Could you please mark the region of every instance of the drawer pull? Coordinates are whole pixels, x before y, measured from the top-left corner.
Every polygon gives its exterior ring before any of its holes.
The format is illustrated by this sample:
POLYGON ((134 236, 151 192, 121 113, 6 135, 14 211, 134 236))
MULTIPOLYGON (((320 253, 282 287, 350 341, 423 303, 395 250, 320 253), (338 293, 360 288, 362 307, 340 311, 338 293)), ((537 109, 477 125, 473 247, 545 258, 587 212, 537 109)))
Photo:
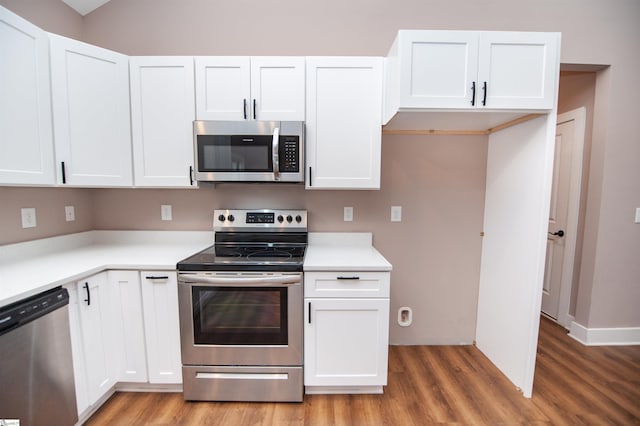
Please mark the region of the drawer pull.
POLYGON ((337 280, 358 280, 361 278, 358 276, 339 276, 338 275, 337 280))

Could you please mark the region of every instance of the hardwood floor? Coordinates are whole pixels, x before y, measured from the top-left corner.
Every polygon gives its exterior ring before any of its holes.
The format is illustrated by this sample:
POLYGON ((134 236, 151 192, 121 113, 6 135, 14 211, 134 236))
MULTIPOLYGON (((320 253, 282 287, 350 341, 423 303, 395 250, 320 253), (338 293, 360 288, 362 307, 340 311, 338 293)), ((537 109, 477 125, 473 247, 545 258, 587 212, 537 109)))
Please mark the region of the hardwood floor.
POLYGON ((391 346, 389 354, 389 382, 383 395, 306 395, 303 403, 240 403, 184 402, 180 393, 117 393, 89 420, 88 425, 352 425, 423 425, 436 424, 491 425, 536 424, 573 425, 577 424, 618 425, 640 424, 640 346, 604 347, 586 347, 568 337, 564 329, 543 318, 541 324, 533 398, 527 400, 474 346, 391 346))

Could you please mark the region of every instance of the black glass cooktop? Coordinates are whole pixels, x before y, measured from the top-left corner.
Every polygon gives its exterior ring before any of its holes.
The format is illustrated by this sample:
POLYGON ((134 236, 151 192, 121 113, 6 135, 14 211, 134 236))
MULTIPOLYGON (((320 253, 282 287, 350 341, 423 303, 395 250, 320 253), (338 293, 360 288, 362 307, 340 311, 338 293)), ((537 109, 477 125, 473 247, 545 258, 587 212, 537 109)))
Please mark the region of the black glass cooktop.
POLYGON ((288 242, 272 233, 262 238, 244 238, 253 241, 229 241, 229 236, 216 236, 216 244, 181 261, 177 265, 177 269, 183 271, 222 271, 226 270, 245 271, 302 271, 306 245, 306 236, 288 242))

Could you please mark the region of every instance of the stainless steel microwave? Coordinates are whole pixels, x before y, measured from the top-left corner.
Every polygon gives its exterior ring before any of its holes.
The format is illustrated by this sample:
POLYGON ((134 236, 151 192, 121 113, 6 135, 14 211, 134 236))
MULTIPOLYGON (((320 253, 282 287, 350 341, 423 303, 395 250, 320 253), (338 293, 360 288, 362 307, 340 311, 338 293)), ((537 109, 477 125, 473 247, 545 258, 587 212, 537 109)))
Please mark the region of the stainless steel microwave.
POLYGON ((304 182, 304 122, 298 121, 194 121, 195 178, 199 181, 218 182, 284 182, 293 183, 304 182))

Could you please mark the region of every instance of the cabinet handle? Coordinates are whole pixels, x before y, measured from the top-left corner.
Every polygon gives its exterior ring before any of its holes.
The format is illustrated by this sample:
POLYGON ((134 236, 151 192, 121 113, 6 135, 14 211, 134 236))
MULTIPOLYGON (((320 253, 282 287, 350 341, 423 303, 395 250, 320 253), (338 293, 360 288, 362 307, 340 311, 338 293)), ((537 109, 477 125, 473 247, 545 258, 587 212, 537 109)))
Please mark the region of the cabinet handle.
POLYGON ((190 186, 192 186, 194 182, 193 177, 193 166, 190 166, 189 169, 189 174, 190 186))
POLYGON ((165 275, 166 276, 146 276, 145 278, 149 280, 167 280, 169 277, 165 275))
POLYGON ((477 82, 473 81, 471 86, 472 92, 471 106, 475 106, 476 90, 476 83, 477 82))
POLYGON ((311 188, 312 184, 312 168, 313 167, 309 166, 309 185, 311 188))
POLYGON ((91 303, 90 296, 90 291, 89 287, 88 282, 85 282, 85 285, 83 286, 86 290, 87 298, 83 300, 88 303, 87 304, 89 307, 91 303))
POLYGON ((337 280, 358 280, 361 278, 358 276, 348 276, 350 277, 343 276, 339 276, 338 275, 337 280))
POLYGON ((486 106, 487 90, 487 83, 485 80, 483 83, 483 96, 482 105, 485 106, 486 106))
POLYGON ((66 176, 65 163, 63 160, 61 163, 62 182, 64 184, 66 184, 66 176))
POLYGON ((308 323, 311 324, 311 302, 308 302, 308 323))
POLYGON ((243 114, 245 121, 247 118, 247 102, 246 98, 244 99, 243 100, 243 114))
POLYGON ((253 118, 255 121, 256 117, 256 100, 254 97, 253 102, 253 118))

